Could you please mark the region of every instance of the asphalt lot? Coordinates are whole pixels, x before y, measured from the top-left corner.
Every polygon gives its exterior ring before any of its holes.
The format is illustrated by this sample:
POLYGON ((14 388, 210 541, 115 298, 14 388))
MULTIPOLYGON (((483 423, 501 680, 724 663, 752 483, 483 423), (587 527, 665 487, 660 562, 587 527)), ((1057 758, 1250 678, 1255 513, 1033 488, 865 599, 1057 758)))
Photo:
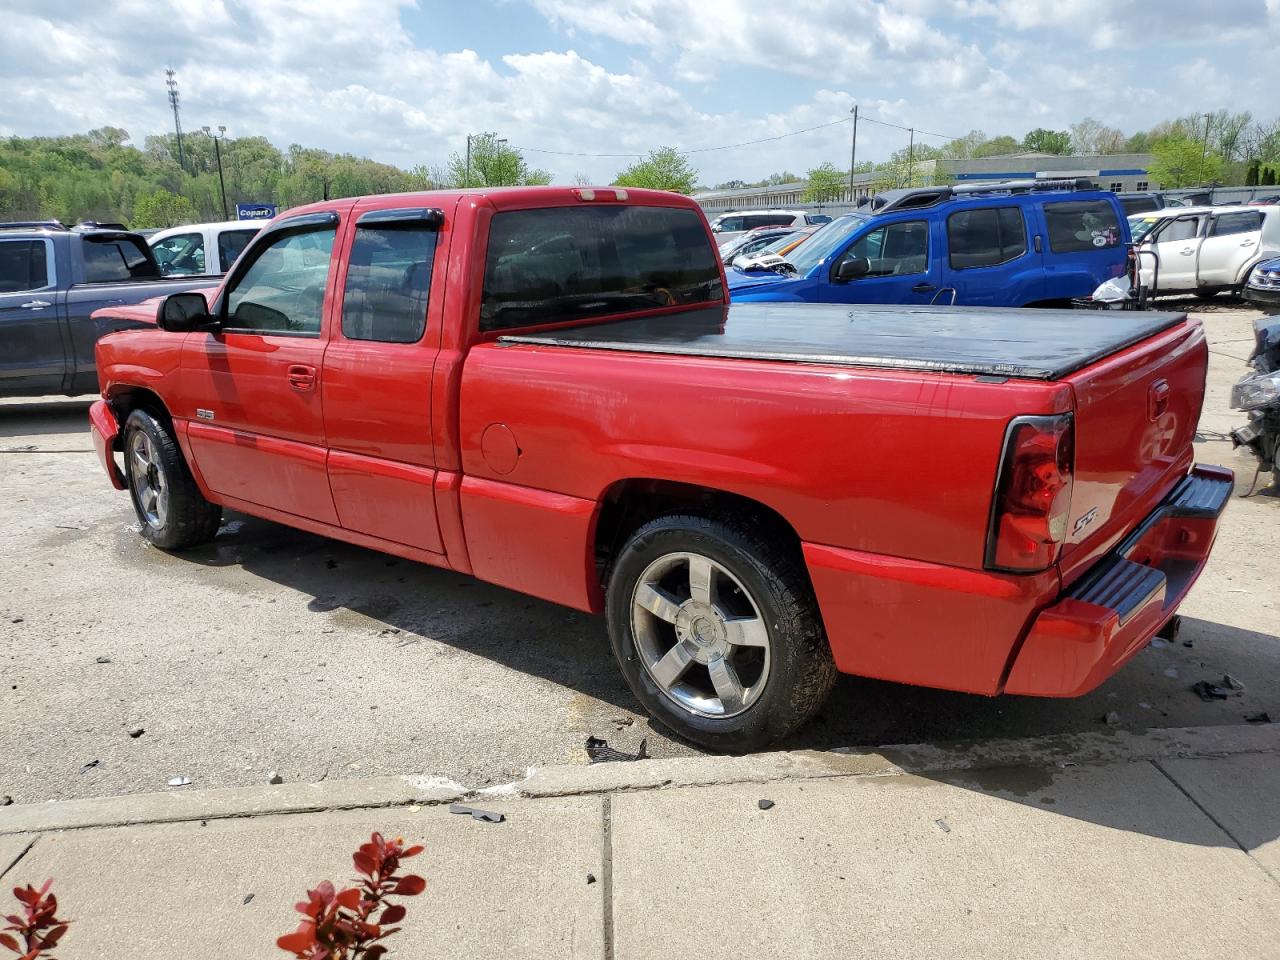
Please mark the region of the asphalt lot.
MULTIPOLYGON (((670 757, 696 751, 649 727, 613 665, 602 621, 463 577, 231 513, 214 544, 178 557, 151 548, 136 535, 129 500, 109 487, 92 453, 84 417, 89 400, 0 401, 0 690, 0 793, 21 802, 163 790, 173 776, 207 787, 264 783, 272 770, 292 782, 405 773, 447 777, 473 788, 517 779, 531 766, 584 761, 583 740, 595 734, 626 750, 646 736, 651 754, 670 757)), ((1257 495, 1229 505, 1213 560, 1185 605, 1182 644, 1152 646, 1102 688, 1079 700, 991 699, 844 677, 817 721, 780 746, 789 748, 879 745, 943 739, 1035 736, 1100 729, 1101 717, 1114 710, 1125 729, 1238 723, 1263 710, 1280 720, 1280 498, 1257 495), (1245 683, 1244 693, 1227 701, 1201 702, 1189 688, 1196 680, 1220 680, 1225 672, 1245 683)), ((1197 445, 1200 460, 1234 467, 1241 495, 1249 489, 1255 463, 1232 449, 1226 433, 1241 417, 1226 406, 1230 385, 1243 373, 1255 314, 1223 301, 1204 313, 1212 348, 1209 390, 1197 445)))

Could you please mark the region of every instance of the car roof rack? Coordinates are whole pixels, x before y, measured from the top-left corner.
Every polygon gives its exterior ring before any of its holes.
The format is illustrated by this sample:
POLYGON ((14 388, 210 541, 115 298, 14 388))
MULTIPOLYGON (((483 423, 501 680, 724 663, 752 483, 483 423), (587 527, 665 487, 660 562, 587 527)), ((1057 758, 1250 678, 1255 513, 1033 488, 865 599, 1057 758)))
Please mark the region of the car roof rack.
POLYGON ((45 221, 22 221, 0 222, 0 229, 46 229, 66 231, 68 228, 58 220, 54 219, 45 221))
POLYGON ((123 223, 113 222, 101 222, 89 220, 79 221, 72 229, 76 231, 104 230, 121 231, 126 231, 129 229, 123 223))
POLYGON ((1094 190, 1098 189, 1097 184, 1086 178, 1038 178, 953 185, 910 188, 885 191, 873 197, 865 198, 862 204, 878 214, 892 211, 930 207, 955 197, 985 194, 1007 194, 1036 192, 1094 190))

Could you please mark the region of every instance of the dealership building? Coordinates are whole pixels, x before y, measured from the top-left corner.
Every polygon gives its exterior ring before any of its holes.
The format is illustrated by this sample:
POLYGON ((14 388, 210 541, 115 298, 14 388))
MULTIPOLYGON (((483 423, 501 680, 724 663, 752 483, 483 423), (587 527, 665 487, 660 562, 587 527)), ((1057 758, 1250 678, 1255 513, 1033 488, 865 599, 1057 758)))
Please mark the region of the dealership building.
MULTIPOLYGON (((1063 156, 1034 152, 1025 152, 970 160, 920 160, 915 167, 916 179, 923 178, 922 185, 935 183, 970 183, 1019 179, 1050 178, 1088 178, 1104 189, 1120 192, 1156 190, 1160 185, 1151 181, 1148 172, 1155 158, 1149 154, 1063 156)), ((804 202, 805 181, 796 181, 765 187, 753 187, 699 192, 693 197, 709 215, 732 210, 760 209, 820 208, 835 213, 886 186, 873 172, 854 175, 852 193, 846 188, 841 197, 831 203, 813 204, 804 202)))

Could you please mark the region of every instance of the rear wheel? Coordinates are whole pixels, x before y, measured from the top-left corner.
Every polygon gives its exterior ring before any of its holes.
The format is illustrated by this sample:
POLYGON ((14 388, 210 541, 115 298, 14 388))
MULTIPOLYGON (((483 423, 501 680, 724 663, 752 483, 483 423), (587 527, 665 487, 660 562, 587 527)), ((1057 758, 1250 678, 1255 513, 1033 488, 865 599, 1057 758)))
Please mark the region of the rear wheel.
POLYGON ((123 441, 126 479, 143 537, 158 547, 169 550, 178 550, 209 541, 216 535, 221 519, 221 507, 206 500, 201 493, 171 432, 171 427, 147 411, 139 409, 132 412, 126 420, 123 441))
POLYGON ((836 673, 810 584, 795 550, 745 523, 694 516, 668 516, 641 526, 620 552, 608 585, 607 606, 610 639, 628 685, 654 718, 684 738, 714 750, 743 751, 761 748, 791 732, 814 715, 831 689, 836 673))
POLYGON ((1197 290, 1194 295, 1198 300, 1207 301, 1212 300, 1217 297, 1221 291, 1217 289, 1207 289, 1205 290, 1197 290))

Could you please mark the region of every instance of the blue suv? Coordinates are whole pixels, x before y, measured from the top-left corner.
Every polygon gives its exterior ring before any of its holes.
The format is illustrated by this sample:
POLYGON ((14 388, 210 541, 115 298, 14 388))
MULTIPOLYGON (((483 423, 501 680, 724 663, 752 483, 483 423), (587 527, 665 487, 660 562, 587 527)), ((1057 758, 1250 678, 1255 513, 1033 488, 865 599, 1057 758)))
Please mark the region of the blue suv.
POLYGON ((947 304, 1015 307, 1068 305, 1072 297, 1089 297, 1101 283, 1128 271, 1130 228, 1115 193, 1098 190, 1088 181, 1021 181, 967 186, 918 188, 881 193, 862 209, 835 219, 791 252, 787 259, 775 260, 764 269, 726 271, 732 301, 793 301, 838 303, 947 304))

